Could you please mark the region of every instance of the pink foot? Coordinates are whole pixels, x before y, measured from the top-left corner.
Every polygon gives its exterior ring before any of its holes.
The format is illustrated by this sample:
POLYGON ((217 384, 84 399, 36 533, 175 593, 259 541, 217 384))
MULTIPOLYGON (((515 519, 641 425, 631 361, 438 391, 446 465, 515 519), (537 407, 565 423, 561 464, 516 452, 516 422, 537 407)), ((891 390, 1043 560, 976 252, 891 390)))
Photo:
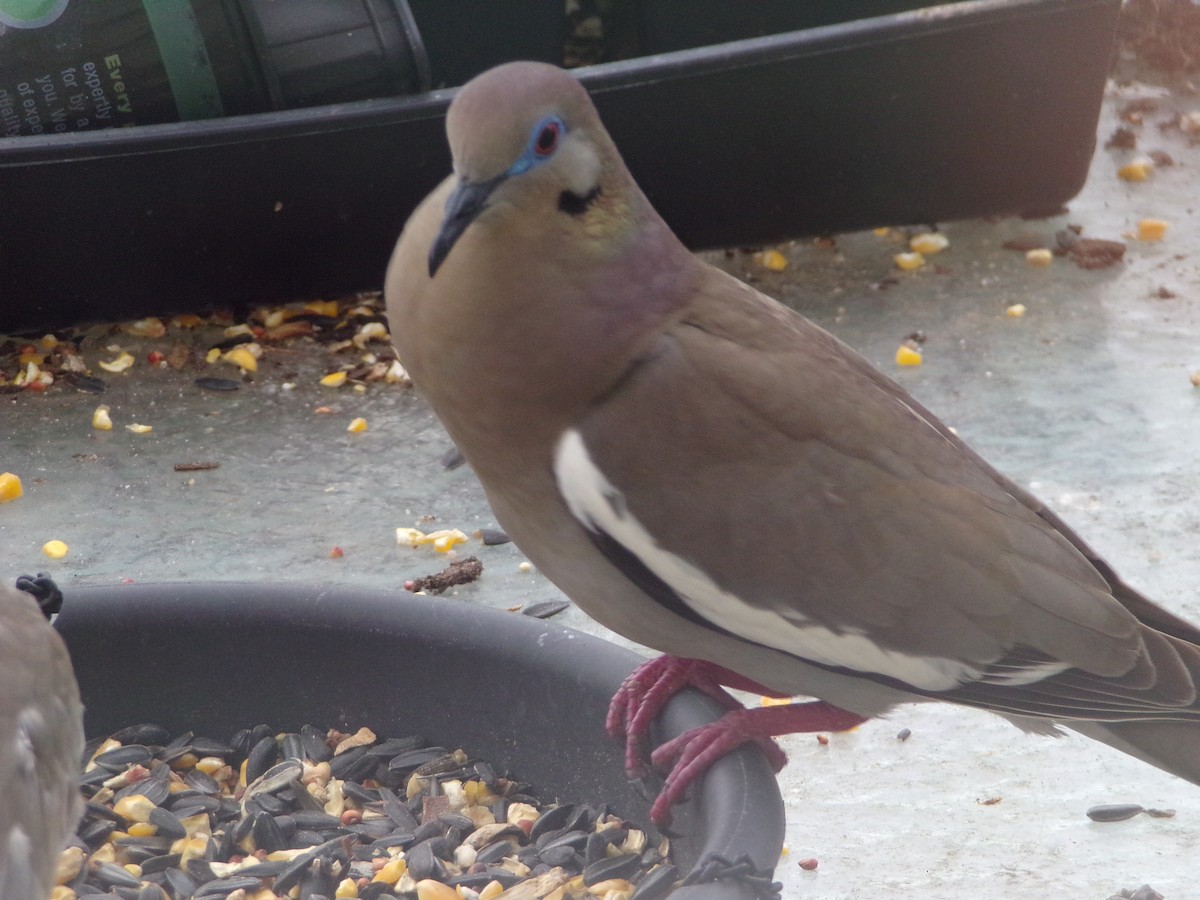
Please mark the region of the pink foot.
POLYGON ((776 772, 786 763, 786 757, 770 738, 784 734, 823 731, 843 731, 861 724, 866 718, 820 701, 750 709, 739 706, 727 712, 719 720, 684 733, 657 748, 650 759, 655 768, 671 769, 650 812, 651 820, 658 825, 669 824, 671 817, 671 807, 683 800, 688 787, 705 773, 710 766, 727 753, 752 740, 763 749, 776 772))
POLYGON ((606 729, 613 739, 626 741, 626 769, 634 778, 646 775, 646 747, 651 725, 674 694, 687 687, 696 688, 729 710, 741 709, 741 704, 723 689, 722 685, 772 696, 783 696, 722 667, 704 661, 666 655, 643 662, 624 681, 612 699, 606 719, 606 729))

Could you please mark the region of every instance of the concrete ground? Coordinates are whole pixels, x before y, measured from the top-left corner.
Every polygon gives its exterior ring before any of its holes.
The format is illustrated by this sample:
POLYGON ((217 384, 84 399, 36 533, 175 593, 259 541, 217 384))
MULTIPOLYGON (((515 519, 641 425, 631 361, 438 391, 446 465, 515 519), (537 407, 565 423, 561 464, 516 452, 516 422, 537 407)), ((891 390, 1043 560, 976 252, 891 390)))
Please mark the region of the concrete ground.
MULTIPOLYGON (((1194 209, 1200 153, 1182 132, 1154 127, 1173 112, 1200 109, 1200 99, 1135 85, 1111 89, 1099 129, 1101 145, 1117 125, 1117 110, 1133 96, 1159 96, 1163 108, 1147 116, 1138 151, 1097 151, 1088 185, 1060 219, 942 223, 949 247, 918 272, 896 271, 897 233, 839 235, 832 247, 806 242, 784 247, 787 269, 773 274, 745 253, 710 257, 814 318, 899 380, 989 459, 1060 512, 1134 585, 1175 612, 1200 621, 1200 392, 1188 378, 1200 365, 1200 226, 1194 209), (1086 236, 1129 241, 1123 264, 1084 271, 1065 258, 1035 269, 1004 241, 1029 241, 1049 246, 1068 223, 1082 225, 1086 236), (1155 148, 1175 158, 1140 184, 1117 179, 1118 166, 1155 148), (923 330, 923 365, 899 369, 893 358, 902 339, 923 330), (1147 216, 1170 222, 1164 240, 1149 243, 1122 237, 1147 216), (1005 311, 1023 303, 1021 318, 1005 311)), ((22 476, 26 494, 0 509, 0 579, 46 569, 68 590, 76 583, 197 579, 304 580, 391 586, 442 567, 433 550, 396 547, 396 526, 473 529, 494 524, 475 479, 466 468, 446 472, 438 458, 450 445, 420 397, 407 388, 376 383, 360 394, 315 383, 331 367, 327 350, 299 345, 268 351, 254 385, 230 395, 197 391, 191 373, 137 367, 108 379, 105 397, 63 390, 0 396, 0 467, 22 476), (100 400, 112 407, 115 430, 93 431, 91 413, 100 400), (52 538, 69 544, 68 556, 52 562, 40 550, 52 538), (175 472, 173 463, 219 461, 216 471, 175 472), (345 430, 357 415, 369 423, 362 434, 345 430), (129 422, 152 424, 149 435, 128 432, 129 422)), ((1147 882, 1168 898, 1198 897, 1194 851, 1200 842, 1200 789, 1080 737, 1030 738, 989 714, 929 704, 902 710, 821 744, 810 734, 783 739, 792 761, 780 777, 788 814, 787 850, 778 871, 786 897, 841 898, 1102 898, 1147 882), (1092 805, 1118 802, 1175 809, 1176 816, 1097 825, 1084 815, 1092 805), (820 865, 801 871, 797 861, 813 857, 820 865)), ((521 571, 518 549, 470 545, 486 566, 482 579, 453 593, 468 601, 505 608, 555 598, 558 591, 536 572, 521 571)), ((94 337, 87 361, 113 358, 105 345, 118 342, 142 358, 154 342, 118 334, 94 337)), ((573 606, 557 620, 595 633, 602 631, 573 606)))

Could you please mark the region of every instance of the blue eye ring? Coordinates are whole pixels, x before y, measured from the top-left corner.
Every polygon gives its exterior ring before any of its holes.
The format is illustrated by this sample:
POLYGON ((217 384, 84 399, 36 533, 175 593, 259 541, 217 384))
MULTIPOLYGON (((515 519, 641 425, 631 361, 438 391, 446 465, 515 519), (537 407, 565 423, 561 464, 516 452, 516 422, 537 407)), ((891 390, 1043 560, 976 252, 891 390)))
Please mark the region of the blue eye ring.
POLYGON ((561 143, 562 136, 567 133, 566 125, 559 116, 551 115, 540 120, 532 130, 525 152, 508 171, 507 175, 518 175, 543 162, 554 155, 561 143))

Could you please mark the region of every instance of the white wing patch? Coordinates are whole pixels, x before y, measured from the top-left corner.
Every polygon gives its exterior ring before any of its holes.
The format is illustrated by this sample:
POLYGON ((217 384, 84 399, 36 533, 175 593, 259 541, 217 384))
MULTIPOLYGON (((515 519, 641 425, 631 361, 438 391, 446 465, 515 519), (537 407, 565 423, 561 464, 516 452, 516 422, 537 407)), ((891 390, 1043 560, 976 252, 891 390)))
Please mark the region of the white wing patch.
POLYGON ((752 607, 714 582, 698 567, 662 547, 628 509, 621 494, 595 465, 578 431, 569 428, 560 438, 555 455, 555 473, 559 489, 573 515, 590 531, 600 530, 622 545, 677 594, 686 605, 708 621, 740 637, 818 663, 890 677, 924 690, 943 691, 980 678, 983 672, 958 660, 916 656, 882 648, 863 634, 836 633, 813 621, 789 619, 769 610, 752 607))

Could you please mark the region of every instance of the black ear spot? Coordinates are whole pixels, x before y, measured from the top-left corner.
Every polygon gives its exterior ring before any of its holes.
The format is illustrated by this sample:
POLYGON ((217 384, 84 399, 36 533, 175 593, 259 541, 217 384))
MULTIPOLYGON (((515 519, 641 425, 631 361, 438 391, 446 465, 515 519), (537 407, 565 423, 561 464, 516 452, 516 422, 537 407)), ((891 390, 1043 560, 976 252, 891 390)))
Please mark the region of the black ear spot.
POLYGON ((581 196, 569 191, 563 191, 560 195, 558 202, 558 207, 560 211, 572 216, 579 216, 584 214, 600 193, 600 187, 596 186, 585 195, 581 196))

